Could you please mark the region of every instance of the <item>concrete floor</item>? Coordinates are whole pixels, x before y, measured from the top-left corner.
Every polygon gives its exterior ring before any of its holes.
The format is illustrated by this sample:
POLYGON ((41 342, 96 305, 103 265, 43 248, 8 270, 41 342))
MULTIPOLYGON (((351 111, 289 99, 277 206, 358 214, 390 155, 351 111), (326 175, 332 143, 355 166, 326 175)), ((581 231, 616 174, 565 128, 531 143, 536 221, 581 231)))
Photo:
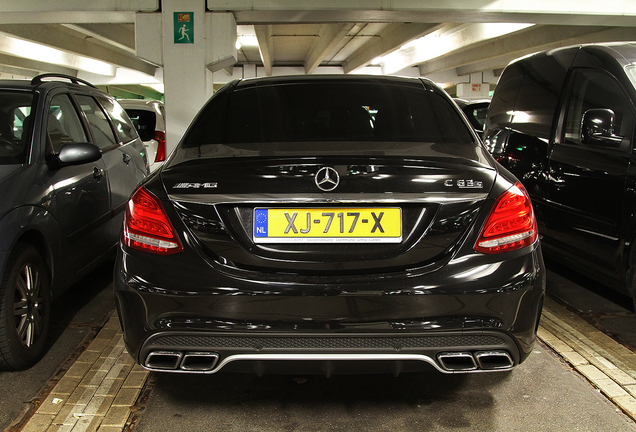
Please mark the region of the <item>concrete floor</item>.
MULTIPOLYGON (((399 376, 381 375, 316 376, 302 377, 275 375, 261 377, 238 374, 196 375, 144 373, 131 365, 122 345, 116 319, 111 319, 91 344, 75 351, 76 361, 60 370, 53 381, 43 380, 46 373, 38 375, 41 388, 51 387, 31 403, 40 407, 24 427, 23 431, 93 431, 112 432, 126 430, 145 432, 170 431, 350 431, 366 430, 383 431, 465 431, 555 430, 636 431, 636 424, 612 397, 565 359, 570 355, 559 354, 540 341, 528 360, 511 372, 447 375, 434 371, 399 376), (77 388, 56 388, 74 382, 77 388), (104 379, 98 383, 95 378, 101 373, 104 379)), ((631 345, 636 321, 629 298, 606 295, 605 289, 549 264, 548 290, 553 298, 546 309, 545 334, 564 328, 580 327, 582 332, 576 339, 585 340, 591 334, 601 334, 603 343, 616 346, 601 347, 584 366, 592 366, 599 358, 600 366, 613 359, 606 351, 628 353, 627 358, 636 357, 631 345), (614 339, 607 337, 601 330, 611 333, 614 339)), ((79 326, 68 325, 58 338, 51 351, 64 340, 71 345, 73 330, 79 326)), ((636 379, 636 363, 614 362, 625 369, 625 379, 636 379)), ((4 373, 0 377, 5 380, 5 392, 10 390, 9 383, 23 377, 4 373)), ((0 412, 8 418, 15 414, 3 405, 0 412)), ((35 367, 52 367, 53 359, 35 367)))

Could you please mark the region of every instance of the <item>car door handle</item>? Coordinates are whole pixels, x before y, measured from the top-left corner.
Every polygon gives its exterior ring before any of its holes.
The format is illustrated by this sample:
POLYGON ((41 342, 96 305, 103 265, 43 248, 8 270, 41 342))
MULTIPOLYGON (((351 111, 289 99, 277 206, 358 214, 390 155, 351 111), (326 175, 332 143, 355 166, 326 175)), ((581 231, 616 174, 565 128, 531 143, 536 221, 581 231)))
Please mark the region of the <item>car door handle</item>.
POLYGON ((130 165, 129 164, 132 158, 129 154, 125 153, 123 155, 123 161, 126 165, 130 165))
POLYGON ((99 181, 105 175, 105 171, 103 169, 96 167, 94 167, 93 173, 93 177, 99 181))
POLYGON ((566 184, 565 179, 561 176, 561 172, 558 173, 552 172, 550 176, 550 181, 555 188, 560 189, 566 186, 566 184))

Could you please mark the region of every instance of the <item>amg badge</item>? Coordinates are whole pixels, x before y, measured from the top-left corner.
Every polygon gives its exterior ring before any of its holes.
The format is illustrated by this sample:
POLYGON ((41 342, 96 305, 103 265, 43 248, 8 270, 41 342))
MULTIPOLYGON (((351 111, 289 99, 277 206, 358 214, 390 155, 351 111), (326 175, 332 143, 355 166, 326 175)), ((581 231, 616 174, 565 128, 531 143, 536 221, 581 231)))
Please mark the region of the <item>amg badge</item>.
POLYGON ((217 188, 218 184, 215 182, 210 182, 206 183, 179 183, 174 186, 173 185, 173 189, 182 189, 197 188, 195 189, 204 188, 217 188))

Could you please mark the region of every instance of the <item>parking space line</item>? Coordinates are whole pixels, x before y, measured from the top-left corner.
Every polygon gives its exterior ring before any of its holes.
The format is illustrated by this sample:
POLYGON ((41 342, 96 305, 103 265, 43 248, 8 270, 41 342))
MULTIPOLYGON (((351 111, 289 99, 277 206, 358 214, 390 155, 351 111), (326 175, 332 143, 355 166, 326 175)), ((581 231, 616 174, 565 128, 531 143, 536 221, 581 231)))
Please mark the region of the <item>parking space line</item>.
POLYGON ((547 297, 545 302, 538 337, 564 359, 577 371, 581 374, 630 417, 636 421, 636 353, 617 342, 594 327, 578 316, 547 297))
POLYGON ((124 347, 123 338, 117 316, 113 315, 84 352, 68 370, 22 430, 24 432, 108 432, 121 431, 127 422, 131 407, 135 402, 144 384, 149 372, 136 365, 124 347))
MULTIPOLYGON (((113 315, 78 359, 67 371, 22 430, 24 432, 118 432, 123 430, 148 376, 149 372, 134 363, 124 346, 123 339, 117 316, 113 315)), ((636 354, 548 297, 545 302, 538 336, 545 344, 559 355, 618 407, 636 421, 636 354)))

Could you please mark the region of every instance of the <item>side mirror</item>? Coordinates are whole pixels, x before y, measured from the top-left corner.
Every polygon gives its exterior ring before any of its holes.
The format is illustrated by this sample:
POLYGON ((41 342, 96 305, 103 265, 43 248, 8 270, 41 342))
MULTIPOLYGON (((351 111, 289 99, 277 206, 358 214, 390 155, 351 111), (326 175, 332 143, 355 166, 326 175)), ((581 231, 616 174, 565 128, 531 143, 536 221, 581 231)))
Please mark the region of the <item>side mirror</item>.
POLYGON ((56 168, 72 165, 79 165, 92 162, 99 160, 102 156, 101 150, 96 145, 85 142, 81 142, 77 143, 69 143, 64 145, 60 150, 59 154, 54 157, 52 161, 56 168))
POLYGON ((624 137, 614 135, 615 115, 611 109, 591 109, 585 112, 582 122, 581 139, 582 144, 619 147, 624 137))

